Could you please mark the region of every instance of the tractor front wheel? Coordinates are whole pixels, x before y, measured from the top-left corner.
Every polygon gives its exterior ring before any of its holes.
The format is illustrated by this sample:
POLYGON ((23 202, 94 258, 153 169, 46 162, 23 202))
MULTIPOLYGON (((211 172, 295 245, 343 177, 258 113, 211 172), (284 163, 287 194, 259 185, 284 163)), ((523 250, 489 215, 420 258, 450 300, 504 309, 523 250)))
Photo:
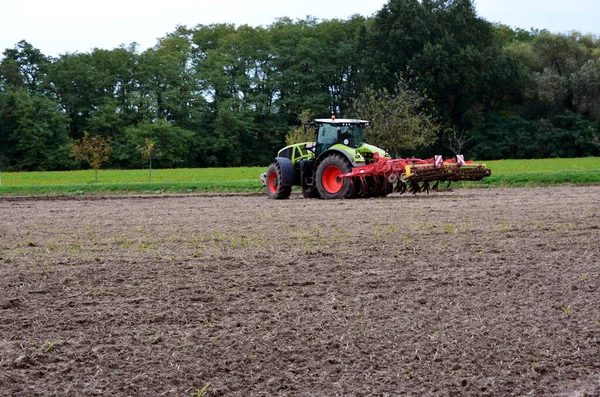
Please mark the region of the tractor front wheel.
POLYGON ((286 199, 290 197, 291 191, 291 186, 284 186, 280 183, 282 179, 282 172, 279 164, 275 162, 270 165, 267 171, 266 176, 266 190, 267 194, 270 199, 286 199))
POLYGON ((348 160, 340 155, 336 154, 332 154, 323 160, 318 166, 316 174, 316 183, 317 189, 321 197, 325 199, 338 199, 349 198, 353 192, 353 184, 351 178, 343 178, 341 175, 351 172, 352 166, 348 160))

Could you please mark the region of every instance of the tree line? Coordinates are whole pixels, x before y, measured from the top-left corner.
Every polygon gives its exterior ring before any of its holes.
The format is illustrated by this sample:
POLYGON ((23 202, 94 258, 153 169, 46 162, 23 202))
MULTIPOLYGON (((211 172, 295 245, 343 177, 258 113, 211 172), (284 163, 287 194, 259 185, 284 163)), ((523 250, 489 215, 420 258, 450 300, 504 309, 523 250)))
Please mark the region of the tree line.
POLYGON ((426 147, 399 154, 405 156, 463 152, 470 158, 487 159, 600 156, 600 38, 580 33, 556 34, 543 30, 527 31, 491 23, 478 16, 472 0, 391 0, 370 18, 356 15, 346 20, 280 19, 268 26, 201 25, 191 28, 180 26, 143 52, 134 44, 109 50, 96 48, 88 53, 69 53, 51 58, 24 40, 4 51, 0 63, 0 165, 5 170, 69 170, 86 166, 72 155, 73 144, 87 134, 101 137, 111 143, 110 168, 142 168, 148 164, 139 149, 150 142, 157 151, 153 163, 156 168, 267 165, 305 114, 314 117, 356 117, 361 99, 376 92, 397 93, 396 99, 409 96, 438 128, 426 147))

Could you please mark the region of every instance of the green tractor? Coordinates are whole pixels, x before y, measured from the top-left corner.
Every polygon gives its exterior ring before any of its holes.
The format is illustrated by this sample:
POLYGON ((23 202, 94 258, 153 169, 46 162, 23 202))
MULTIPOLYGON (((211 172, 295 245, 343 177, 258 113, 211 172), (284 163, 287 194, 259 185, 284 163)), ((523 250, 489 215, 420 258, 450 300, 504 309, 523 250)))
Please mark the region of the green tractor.
POLYGON ((403 193, 409 190, 414 193, 430 190, 429 182, 436 181, 435 190, 438 181, 481 180, 492 172, 483 165, 465 161, 460 154, 454 159, 444 161, 441 156, 423 160, 414 158, 406 159, 392 159, 386 151, 364 142, 363 133, 369 122, 364 120, 340 119, 333 117, 329 119, 316 119, 304 128, 314 128, 317 141, 300 143, 287 146, 280 150, 275 160, 261 176, 261 181, 270 199, 288 199, 293 186, 300 186, 305 198, 342 199, 360 197, 378 197, 385 196, 394 191, 403 193))

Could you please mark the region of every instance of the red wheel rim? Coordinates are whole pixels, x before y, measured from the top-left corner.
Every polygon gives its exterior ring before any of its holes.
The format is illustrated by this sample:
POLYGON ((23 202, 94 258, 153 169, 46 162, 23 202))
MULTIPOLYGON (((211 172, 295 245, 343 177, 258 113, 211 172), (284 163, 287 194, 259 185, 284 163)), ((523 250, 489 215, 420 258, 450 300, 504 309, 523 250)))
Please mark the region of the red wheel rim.
POLYGON ((344 181, 341 176, 342 172, 340 168, 336 166, 329 166, 323 171, 322 178, 322 183, 326 191, 332 194, 338 193, 342 189, 344 181))
POLYGON ((277 191, 277 184, 278 186, 277 176, 276 172, 272 172, 269 176, 268 182, 268 186, 271 193, 276 193, 277 191))

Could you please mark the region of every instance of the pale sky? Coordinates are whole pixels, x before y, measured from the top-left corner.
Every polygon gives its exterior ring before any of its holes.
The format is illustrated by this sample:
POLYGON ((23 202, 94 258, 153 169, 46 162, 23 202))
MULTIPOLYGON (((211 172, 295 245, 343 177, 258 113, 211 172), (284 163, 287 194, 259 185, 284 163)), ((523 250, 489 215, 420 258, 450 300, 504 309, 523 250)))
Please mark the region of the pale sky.
MULTIPOLYGON (((354 14, 369 16, 383 7, 387 0, 225 0, 170 0, 166 1, 150 0, 102 0, 98 1, 72 0, 0 0, 0 54, 7 48, 12 48, 21 40, 26 40, 46 55, 55 56, 66 53, 89 52, 94 48, 113 49, 122 44, 139 43, 141 51, 155 45, 158 39, 174 31, 177 25, 193 27, 199 24, 230 23, 237 25, 247 24, 254 26, 271 24, 279 17, 289 17, 295 20, 309 15, 322 19, 345 19, 354 14)), ((532 27, 562 33, 574 30, 600 35, 600 0, 476 0, 476 8, 480 16, 492 22, 498 22, 528 30, 532 27)))

